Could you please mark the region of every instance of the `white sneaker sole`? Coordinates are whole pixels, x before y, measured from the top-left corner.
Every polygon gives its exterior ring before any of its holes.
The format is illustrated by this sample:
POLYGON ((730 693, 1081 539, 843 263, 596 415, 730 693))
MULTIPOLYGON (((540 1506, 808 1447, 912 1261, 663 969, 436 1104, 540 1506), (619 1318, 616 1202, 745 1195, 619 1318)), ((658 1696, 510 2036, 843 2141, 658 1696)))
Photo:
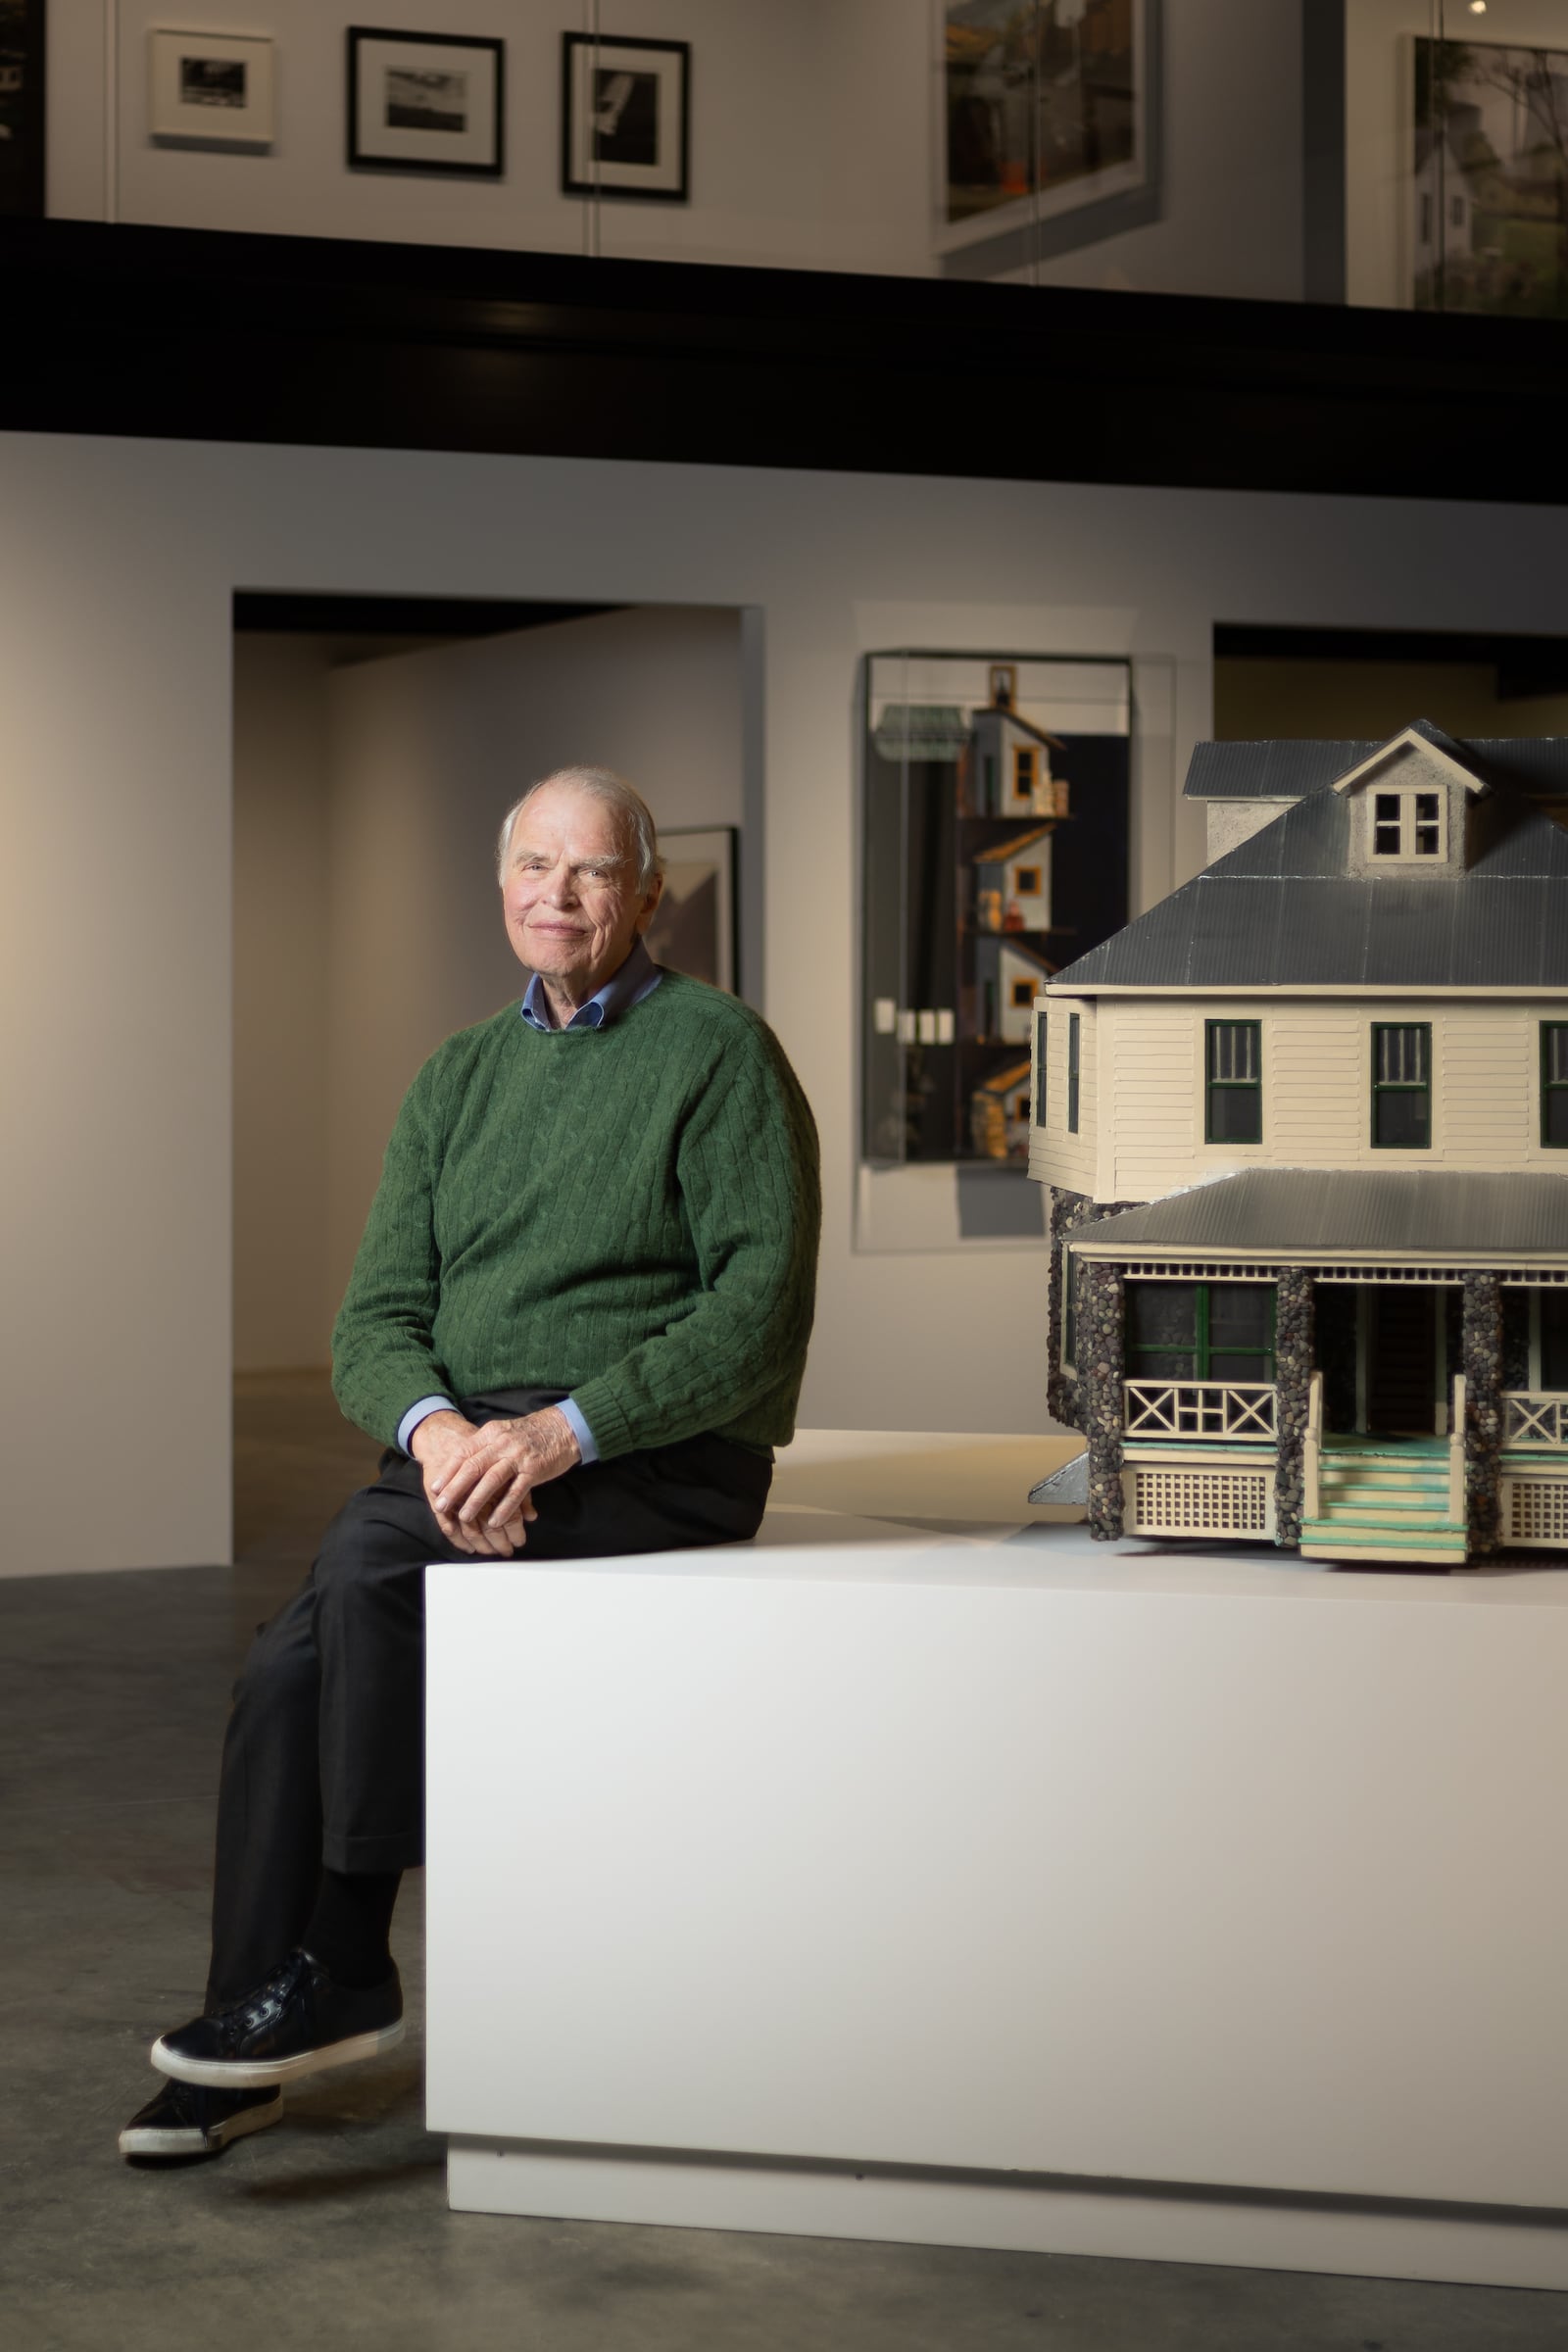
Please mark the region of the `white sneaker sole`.
POLYGON ((128 2127, 119 2134, 118 2147, 122 2156, 187 2157, 221 2151, 233 2140, 281 2121, 284 2104, 281 2094, 267 2105, 237 2111, 233 2116, 204 2130, 193 2127, 177 2128, 128 2127))
POLYGON ((230 2062, 188 2059, 170 2051, 162 2037, 151 2046, 150 2057, 153 2067, 170 2078, 209 2087, 238 2089, 296 2082, 315 2074, 373 2057, 400 2044, 406 2032, 405 2020, 399 2020, 389 2027, 287 2058, 250 2062, 230 2062))

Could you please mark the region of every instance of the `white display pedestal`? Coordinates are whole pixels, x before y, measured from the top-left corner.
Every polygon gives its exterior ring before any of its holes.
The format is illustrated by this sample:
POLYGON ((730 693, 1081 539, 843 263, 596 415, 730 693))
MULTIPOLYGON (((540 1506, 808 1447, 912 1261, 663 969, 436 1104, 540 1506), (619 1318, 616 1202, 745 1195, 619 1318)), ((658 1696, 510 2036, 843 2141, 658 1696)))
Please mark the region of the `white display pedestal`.
POLYGON ((1094 1546, 1079 1528, 960 1525, 941 1541, 868 1518, 865 1459, 839 1442, 863 1544, 839 1543, 826 1501, 788 1501, 757 1546, 557 1568, 472 1564, 429 1571, 429 2124, 449 2133, 452 2203, 486 2210, 1568 2287, 1568 1880, 1562 1860, 1568 1771, 1568 1571, 1456 1577, 1333 1573, 1281 1554, 1094 1546))

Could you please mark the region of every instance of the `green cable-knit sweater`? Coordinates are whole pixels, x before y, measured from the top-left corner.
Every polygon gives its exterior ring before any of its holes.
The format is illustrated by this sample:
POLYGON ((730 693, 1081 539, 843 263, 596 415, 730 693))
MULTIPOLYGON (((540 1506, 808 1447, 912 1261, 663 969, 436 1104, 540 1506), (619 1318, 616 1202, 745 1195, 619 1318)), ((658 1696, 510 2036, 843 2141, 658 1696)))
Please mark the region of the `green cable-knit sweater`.
POLYGON ((711 1432, 763 1450, 791 1438, 812 1314, 820 1207, 816 1139, 809 1109, 781 1049, 763 1022, 733 997, 669 971, 656 990, 604 1028, 536 1032, 514 1004, 447 1040, 420 1069, 403 1102, 333 1338, 333 1392, 347 1416, 388 1446, 409 1406, 429 1394, 463 1396, 523 1385, 565 1390, 586 1419, 602 1458, 711 1432))

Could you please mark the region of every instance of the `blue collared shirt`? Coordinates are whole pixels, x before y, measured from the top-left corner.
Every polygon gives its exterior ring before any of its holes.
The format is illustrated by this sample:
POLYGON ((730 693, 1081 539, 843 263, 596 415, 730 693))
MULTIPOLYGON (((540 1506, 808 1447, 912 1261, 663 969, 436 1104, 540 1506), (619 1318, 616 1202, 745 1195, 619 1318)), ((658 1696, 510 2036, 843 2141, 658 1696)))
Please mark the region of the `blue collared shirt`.
MULTIPOLYGON (((654 962, 641 936, 635 940, 629 955, 604 987, 578 1008, 564 1027, 565 1031, 608 1026, 658 988, 663 973, 654 962)), ((530 979, 519 1007, 521 1018, 536 1031, 552 1032, 561 1026, 552 1017, 541 975, 536 972, 530 979)), ((398 1447, 408 1454, 410 1439, 420 1422, 435 1412, 458 1409, 446 1395, 431 1395, 413 1404, 401 1419, 397 1433, 398 1447)), ((597 1446, 588 1423, 569 1396, 557 1406, 573 1431, 584 1465, 598 1460, 597 1446)))

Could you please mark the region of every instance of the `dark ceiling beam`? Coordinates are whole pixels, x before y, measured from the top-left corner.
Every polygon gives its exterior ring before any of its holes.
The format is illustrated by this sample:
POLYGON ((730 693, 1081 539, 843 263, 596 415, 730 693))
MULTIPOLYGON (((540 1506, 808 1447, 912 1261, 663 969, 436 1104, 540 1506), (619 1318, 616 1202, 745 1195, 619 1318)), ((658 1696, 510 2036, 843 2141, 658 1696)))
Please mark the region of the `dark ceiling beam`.
POLYGON ((1560 429, 1568 330, 1562 323, 829 273, 727 268, 50 221, 0 224, 0 290, 6 325, 0 428, 700 463, 935 475, 1560 503, 1568 502, 1568 437, 1560 429))

